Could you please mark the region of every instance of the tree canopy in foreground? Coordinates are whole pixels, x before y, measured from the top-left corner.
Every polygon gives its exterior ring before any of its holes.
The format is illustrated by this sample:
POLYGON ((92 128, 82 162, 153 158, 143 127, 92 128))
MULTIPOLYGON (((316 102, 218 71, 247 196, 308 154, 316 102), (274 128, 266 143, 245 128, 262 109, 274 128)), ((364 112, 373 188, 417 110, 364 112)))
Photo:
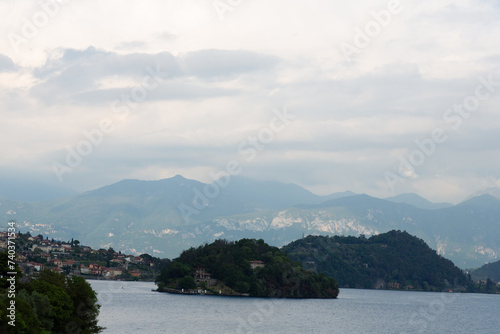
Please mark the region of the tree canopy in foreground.
POLYGON ((65 275, 48 270, 41 271, 38 278, 25 283, 20 282, 21 272, 16 265, 17 274, 15 283, 16 289, 15 298, 9 298, 8 288, 10 284, 7 280, 7 272, 12 271, 7 269, 7 252, 0 252, 0 274, 4 277, 0 278, 0 333, 46 334, 55 333, 70 333, 89 334, 100 333, 104 328, 97 325, 97 319, 100 307, 97 303, 97 295, 83 277, 66 277, 65 275), (10 321, 8 307, 13 299, 15 303, 15 326, 8 325, 10 321))

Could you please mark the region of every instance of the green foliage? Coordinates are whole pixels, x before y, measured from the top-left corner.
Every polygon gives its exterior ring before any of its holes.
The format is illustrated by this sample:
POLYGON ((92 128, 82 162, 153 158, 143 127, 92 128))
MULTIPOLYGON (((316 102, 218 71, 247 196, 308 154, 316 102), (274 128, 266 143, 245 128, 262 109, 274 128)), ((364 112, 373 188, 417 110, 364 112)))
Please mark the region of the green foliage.
POLYGON ((212 243, 186 250, 168 266, 162 270, 161 274, 157 279, 157 285, 170 286, 174 283, 186 280, 194 275, 194 268, 202 268, 210 273, 212 277, 238 293, 247 294, 251 296, 268 297, 321 298, 335 298, 338 294, 338 286, 334 279, 304 270, 298 263, 294 263, 283 253, 278 248, 267 245, 263 240, 243 239, 235 242, 229 242, 225 240, 217 240, 212 243), (263 268, 251 268, 250 261, 263 261, 265 265, 263 268))
POLYGON ((23 289, 17 294, 17 298, 26 302, 30 305, 33 314, 39 321, 41 327, 50 330, 53 328, 53 319, 50 318, 50 313, 51 315, 53 309, 48 296, 34 291, 30 294, 27 290, 23 289))
MULTIPOLYGON (((88 283, 81 277, 68 278, 62 274, 46 270, 41 272, 38 278, 27 283, 16 282, 17 291, 15 299, 16 315, 15 322, 16 326, 12 327, 7 324, 9 320, 5 311, 11 299, 7 299, 7 295, 4 285, 0 289, 0 333, 31 333, 35 334, 68 333, 92 334, 101 332, 104 328, 97 325, 97 319, 99 312, 99 307, 96 294, 88 283)), ((0 253, 2 259, 4 254, 0 253)))
POLYGON ((461 270, 454 265, 451 261, 444 258, 428 247, 424 241, 405 232, 393 230, 370 238, 335 236, 331 237, 317 236, 310 236, 287 245, 283 249, 291 258, 302 263, 308 268, 337 279, 341 287, 362 288, 377 288, 414 289, 430 291, 442 291, 449 288, 466 291, 470 288, 470 282, 461 270))
POLYGON ((33 291, 38 293, 42 293, 47 296, 50 302, 52 309, 49 315, 49 319, 53 321, 54 325, 53 330, 57 332, 63 332, 66 324, 69 320, 74 307, 73 303, 71 299, 68 295, 63 288, 40 279, 32 281, 32 285, 33 291))
POLYGON ((489 278, 488 277, 486 287, 486 291, 487 293, 491 293, 495 292, 495 290, 496 284, 489 278))
POLYGON ((161 273, 157 279, 157 281, 167 284, 171 283, 184 276, 192 274, 193 269, 188 265, 181 262, 174 262, 162 269, 161 273))
POLYGON ((43 330, 40 321, 37 316, 30 304, 26 301, 20 298, 15 298, 16 304, 16 312, 15 327, 8 326, 9 330, 4 333, 13 333, 26 334, 24 333, 33 334, 38 334, 43 332, 43 330))
POLYGON ((194 289, 198 286, 197 285, 193 277, 189 275, 186 275, 178 281, 178 288, 180 289, 184 289, 188 290, 190 289, 194 289))
POLYGON ((82 331, 79 333, 99 333, 103 328, 97 325, 97 319, 100 307, 97 302, 97 296, 95 292, 87 282, 81 277, 74 276, 70 279, 67 279, 67 292, 73 302, 74 308, 71 316, 71 320, 76 327, 82 331))

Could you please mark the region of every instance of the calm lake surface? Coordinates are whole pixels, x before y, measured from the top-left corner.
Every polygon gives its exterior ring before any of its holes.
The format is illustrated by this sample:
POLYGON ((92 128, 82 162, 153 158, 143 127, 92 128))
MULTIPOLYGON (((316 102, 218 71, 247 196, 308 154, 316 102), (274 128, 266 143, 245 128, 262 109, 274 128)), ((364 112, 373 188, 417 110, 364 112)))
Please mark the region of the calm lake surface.
POLYGON ((134 334, 139 333, 283 333, 347 333, 351 334, 364 333, 500 333, 500 295, 464 294, 370 290, 342 289, 337 300, 304 299, 300 300, 286 299, 237 298, 231 297, 173 295, 150 291, 156 288, 155 283, 144 282, 92 281, 88 281, 98 293, 99 302, 102 306, 99 318, 99 325, 107 327, 104 333, 134 334))

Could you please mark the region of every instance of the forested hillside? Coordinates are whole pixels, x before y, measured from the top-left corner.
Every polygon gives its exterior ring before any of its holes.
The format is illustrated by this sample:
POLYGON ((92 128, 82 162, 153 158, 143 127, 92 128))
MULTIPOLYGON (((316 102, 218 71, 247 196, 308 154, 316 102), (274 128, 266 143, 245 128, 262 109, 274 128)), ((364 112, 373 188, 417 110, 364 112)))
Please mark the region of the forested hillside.
POLYGON ((487 280, 488 278, 495 282, 500 282, 500 261, 496 261, 496 262, 486 264, 479 268, 475 270, 471 271, 471 275, 474 280, 487 280))
POLYGON ((451 289, 459 291, 465 291, 470 289, 470 283, 464 273, 450 261, 440 256, 426 245, 424 241, 405 232, 392 230, 392 231, 367 238, 363 236, 359 237, 331 236, 309 236, 291 243, 282 249, 291 259, 301 262, 304 267, 336 278, 340 287, 363 288, 377 288, 440 291, 451 289))

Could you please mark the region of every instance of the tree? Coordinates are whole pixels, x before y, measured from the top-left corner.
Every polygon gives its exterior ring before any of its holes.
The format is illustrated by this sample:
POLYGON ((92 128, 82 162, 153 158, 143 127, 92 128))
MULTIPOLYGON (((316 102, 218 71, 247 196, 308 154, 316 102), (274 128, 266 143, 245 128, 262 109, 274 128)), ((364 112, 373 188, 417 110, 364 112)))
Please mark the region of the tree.
MULTIPOLYGON (((0 333, 25 334, 49 334, 49 332, 42 329, 41 324, 35 313, 33 309, 27 301, 16 296, 15 301, 16 310, 15 327, 6 324, 11 320, 7 317, 5 313, 1 314, 0 329, 0 333)), ((0 303, 2 310, 6 309, 8 304, 7 296, 0 296, 0 303)))
POLYGON ((245 293, 249 292, 250 288, 250 284, 246 282, 242 281, 237 281, 235 285, 235 289, 236 291, 241 293, 245 293))
POLYGON ((178 284, 178 288, 181 289, 187 289, 187 290, 191 289, 195 289, 197 286, 195 281, 193 277, 189 275, 187 275, 185 276, 179 280, 178 284))
MULTIPOLYGON (((92 334, 101 332, 103 328, 97 325, 97 318, 99 311, 96 294, 88 283, 81 277, 68 278, 63 275, 48 270, 40 271, 39 278, 24 285, 26 289, 20 290, 16 297, 16 327, 17 333, 69 333, 92 334)), ((0 333, 4 332, 0 326, 0 333)), ((0 298, 0 304, 4 303, 0 298)))
POLYGON ((489 278, 487 279, 486 288, 486 292, 489 293, 495 292, 495 283, 489 278))
POLYGON ((191 267, 183 263, 179 262, 173 262, 164 269, 162 271, 160 275, 157 280, 160 281, 166 282, 172 279, 182 278, 183 277, 192 273, 192 271, 191 267))
POLYGON ((153 257, 151 255, 147 254, 141 254, 140 256, 144 261, 149 262, 153 262, 153 257))
POLYGON ((48 317, 54 323, 53 331, 58 333, 65 331, 65 327, 70 319, 74 305, 69 295, 65 292, 64 288, 58 286, 42 279, 33 280, 31 284, 35 292, 45 295, 49 298, 50 304, 53 308, 48 317))
POLYGON ((98 333, 104 329, 104 328, 97 325, 100 306, 97 302, 97 295, 92 289, 89 283, 85 281, 82 277, 73 276, 72 278, 68 278, 66 283, 67 287, 67 292, 73 302, 74 306, 73 312, 71 316, 71 319, 76 326, 81 332, 79 333, 98 333))
MULTIPOLYGON (((30 294, 26 289, 22 289, 17 295, 17 298, 22 300, 31 306, 31 311, 38 319, 41 327, 50 331, 53 327, 53 321, 50 317, 50 313, 52 312, 52 307, 49 298, 45 295, 34 291, 30 294)), ((33 324, 37 322, 32 320, 33 324)))

